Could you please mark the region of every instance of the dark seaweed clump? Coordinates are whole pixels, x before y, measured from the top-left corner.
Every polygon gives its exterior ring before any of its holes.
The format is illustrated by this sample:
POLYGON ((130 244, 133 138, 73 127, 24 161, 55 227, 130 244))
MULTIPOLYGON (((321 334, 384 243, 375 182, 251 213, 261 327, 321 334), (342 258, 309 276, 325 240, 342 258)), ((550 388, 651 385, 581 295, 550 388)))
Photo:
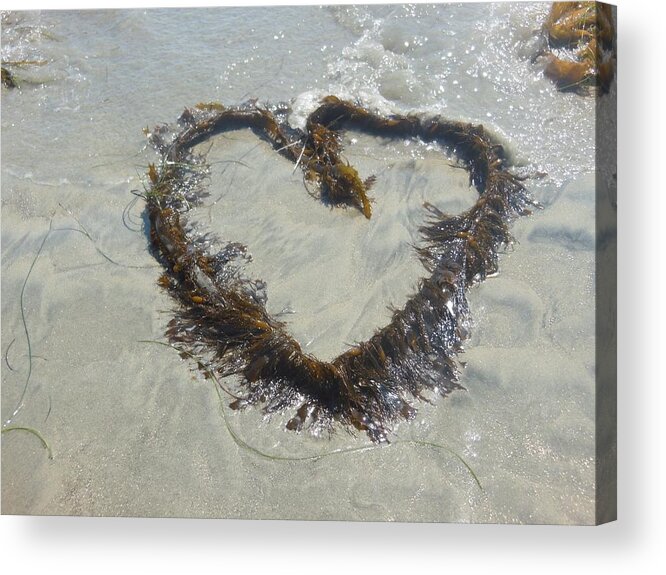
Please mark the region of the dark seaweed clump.
POLYGON ((552 6, 543 28, 547 47, 544 51, 545 61, 544 75, 552 81, 560 91, 571 91, 583 94, 591 93, 591 89, 596 87, 601 95, 608 92, 615 73, 616 63, 616 35, 611 5, 595 2, 555 2, 552 6))
POLYGON ((153 244, 166 270, 159 281, 179 303, 176 317, 169 323, 167 335, 171 343, 202 359, 198 366, 223 376, 238 375, 243 396, 230 405, 234 408, 260 404, 267 415, 290 408, 294 410, 287 429, 332 430, 334 421, 348 429, 365 431, 374 442, 385 442, 392 422, 415 417, 414 399, 427 400, 425 393, 443 395, 460 388, 456 358, 468 333, 469 316, 465 290, 498 270, 498 251, 513 242, 507 226, 514 217, 529 214, 534 204, 520 179, 508 172, 502 147, 493 142, 483 127, 436 118, 424 119, 412 115, 384 117, 354 104, 329 95, 308 118, 305 131, 291 129, 283 118, 252 102, 236 107, 202 103, 182 113, 176 135, 163 126, 146 133, 162 158, 158 167, 150 165, 147 207, 153 244), (427 204, 427 219, 421 230, 423 240, 417 251, 427 273, 403 308, 395 310, 389 324, 379 330, 368 340, 353 346, 332 361, 325 362, 303 352, 298 342, 288 334, 285 324, 267 313, 261 282, 248 280, 240 271, 246 254, 244 246, 233 242, 212 254, 210 236, 195 236, 185 222, 185 213, 205 197, 206 160, 191 148, 216 133, 243 127, 249 128, 302 168, 305 178, 319 185, 321 199, 333 205, 350 205, 370 219, 372 213, 368 191, 375 179, 363 179, 341 156, 341 130, 351 128, 383 136, 437 141, 454 150, 467 169, 480 197, 472 209, 452 217, 427 204))
POLYGON ((16 88, 17 84, 15 79, 12 73, 6 68, 3 66, 0 68, 1 72, 1 78, 2 86, 9 88, 16 88))

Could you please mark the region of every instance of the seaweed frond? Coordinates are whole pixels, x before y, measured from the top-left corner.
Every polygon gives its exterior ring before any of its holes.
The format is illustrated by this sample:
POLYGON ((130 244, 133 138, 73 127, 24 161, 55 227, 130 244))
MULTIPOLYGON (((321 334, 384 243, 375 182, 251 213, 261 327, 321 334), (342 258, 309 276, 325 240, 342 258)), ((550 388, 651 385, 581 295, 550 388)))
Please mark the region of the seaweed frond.
POLYGON ((588 93, 595 87, 603 94, 608 92, 615 73, 616 57, 615 29, 611 5, 591 2, 554 2, 543 26, 543 33, 548 47, 545 56, 544 75, 552 81, 560 91, 572 91, 583 94, 588 93))

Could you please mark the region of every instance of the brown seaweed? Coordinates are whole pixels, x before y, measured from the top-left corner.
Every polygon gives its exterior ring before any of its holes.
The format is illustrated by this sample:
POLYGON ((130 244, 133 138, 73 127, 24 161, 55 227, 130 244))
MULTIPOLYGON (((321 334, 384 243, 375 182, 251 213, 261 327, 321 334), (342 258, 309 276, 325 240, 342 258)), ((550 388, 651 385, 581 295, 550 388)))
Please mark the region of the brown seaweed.
MULTIPOLYGON (((30 60, 24 59, 14 61, 2 60, 1 75, 2 86, 11 89, 18 88, 20 84, 14 71, 12 70, 15 68, 23 68, 27 67, 29 68, 46 65, 48 62, 44 60, 30 60)), ((29 80, 22 79, 20 83, 29 82, 29 80)))
POLYGON ((15 79, 12 73, 6 68, 3 65, 1 68, 1 78, 2 86, 9 88, 16 88, 17 84, 15 79))
POLYGON ((164 125, 146 133, 161 156, 160 164, 149 168, 150 189, 146 195, 152 242, 166 270, 159 283, 168 290, 180 305, 166 332, 171 343, 202 359, 197 363, 221 376, 237 375, 245 396, 230 404, 234 409, 259 403, 267 415, 290 408, 296 411, 286 425, 289 430, 332 430, 334 421, 348 429, 365 431, 374 442, 387 441, 391 423, 415 417, 414 399, 427 400, 426 393, 444 396, 460 388, 456 358, 468 333, 469 319, 466 289, 497 271, 499 250, 513 242, 507 226, 514 217, 528 214, 535 204, 518 177, 507 171, 503 150, 481 126, 435 118, 396 115, 385 117, 331 95, 308 117, 305 131, 294 130, 275 114, 251 102, 233 108, 217 104, 200 104, 183 112, 174 135, 164 125), (242 127, 249 128, 302 169, 306 178, 319 184, 322 202, 355 207, 367 218, 372 216, 367 192, 374 178, 362 179, 356 170, 341 158, 341 130, 350 128, 382 136, 438 141, 454 151, 467 168, 480 197, 473 207, 458 216, 450 216, 427 204, 428 219, 421 229, 423 243, 416 249, 428 275, 420 281, 417 292, 369 340, 352 346, 328 363, 304 352, 298 342, 287 332, 286 325, 266 312, 262 282, 247 280, 240 271, 247 251, 238 243, 229 243, 218 253, 211 253, 208 239, 194 236, 185 224, 185 213, 205 197, 205 159, 192 149, 215 133, 242 127))
POLYGON ((554 82, 560 91, 572 91, 582 94, 591 93, 591 89, 596 87, 600 94, 607 93, 615 73, 616 59, 615 32, 611 5, 592 2, 555 2, 552 7, 543 27, 546 42, 544 75, 554 82))

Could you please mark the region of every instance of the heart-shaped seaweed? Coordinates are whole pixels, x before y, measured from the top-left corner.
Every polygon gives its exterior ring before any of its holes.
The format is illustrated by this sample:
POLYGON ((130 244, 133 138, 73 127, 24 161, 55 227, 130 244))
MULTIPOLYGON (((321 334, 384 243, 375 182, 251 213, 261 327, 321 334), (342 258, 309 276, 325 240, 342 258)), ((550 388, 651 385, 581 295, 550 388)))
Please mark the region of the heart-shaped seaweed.
POLYGON ((456 357, 467 335, 468 319, 466 288, 497 271, 498 250, 513 241, 507 227, 514 217, 527 214, 535 204, 518 177, 507 171, 503 147, 493 142, 483 127, 439 118, 424 119, 414 115, 384 117, 352 103, 328 95, 308 118, 305 131, 289 127, 285 110, 270 111, 251 102, 235 107, 204 103, 183 112, 175 135, 164 126, 147 133, 163 161, 149 168, 150 189, 147 194, 147 209, 151 226, 151 238, 166 269, 159 281, 180 304, 176 317, 170 322, 166 336, 191 356, 200 358, 199 366, 224 376, 238 374, 245 396, 231 404, 235 408, 260 403, 267 414, 293 407, 297 411, 286 425, 290 430, 331 428, 334 421, 366 432, 374 442, 386 441, 390 423, 402 418, 411 419, 416 414, 409 398, 425 399, 422 392, 429 389, 444 396, 459 387, 456 357), (211 253, 208 237, 191 234, 182 216, 207 195, 205 185, 206 159, 192 148, 219 132, 247 126, 302 169, 307 180, 318 183, 322 200, 334 205, 346 204, 355 207, 367 218, 373 216, 368 192, 375 178, 361 179, 356 170, 341 158, 341 129, 350 128, 385 137, 436 141, 452 149, 466 167, 480 198, 464 213, 451 217, 427 203, 428 219, 420 229, 422 243, 415 249, 428 275, 421 279, 416 293, 369 340, 352 346, 330 362, 305 353, 281 322, 267 312, 261 283, 242 277, 239 260, 245 255, 245 246, 230 242, 218 253, 211 253))

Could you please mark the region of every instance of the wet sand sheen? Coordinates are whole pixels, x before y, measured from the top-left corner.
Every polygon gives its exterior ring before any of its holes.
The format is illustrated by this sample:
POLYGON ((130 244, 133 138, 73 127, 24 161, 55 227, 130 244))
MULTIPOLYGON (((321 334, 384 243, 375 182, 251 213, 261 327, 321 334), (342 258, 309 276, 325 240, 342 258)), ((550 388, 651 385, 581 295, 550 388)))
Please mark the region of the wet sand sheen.
MULTIPOLYGON (((390 306, 400 308, 415 291, 419 279, 427 274, 412 247, 422 241, 418 230, 427 215, 422 203, 429 201, 448 213, 456 214, 473 205, 478 193, 469 186, 469 172, 456 166, 442 151, 421 144, 417 154, 411 146, 350 131, 344 155, 364 178, 374 174, 379 176, 369 195, 374 198, 373 217, 367 221, 356 209, 327 206, 309 195, 300 172, 249 131, 236 131, 216 138, 208 156, 212 169, 210 180, 210 202, 192 212, 192 220, 200 225, 200 232, 211 231, 225 241, 237 241, 247 245, 253 260, 246 268, 248 277, 264 280, 267 285, 267 310, 288 323, 290 332, 308 352, 324 360, 331 360, 353 343, 366 340, 391 318, 390 306)), ((310 193, 317 193, 316 187, 309 183, 310 193)), ((209 142, 200 146, 208 150, 209 142)))

